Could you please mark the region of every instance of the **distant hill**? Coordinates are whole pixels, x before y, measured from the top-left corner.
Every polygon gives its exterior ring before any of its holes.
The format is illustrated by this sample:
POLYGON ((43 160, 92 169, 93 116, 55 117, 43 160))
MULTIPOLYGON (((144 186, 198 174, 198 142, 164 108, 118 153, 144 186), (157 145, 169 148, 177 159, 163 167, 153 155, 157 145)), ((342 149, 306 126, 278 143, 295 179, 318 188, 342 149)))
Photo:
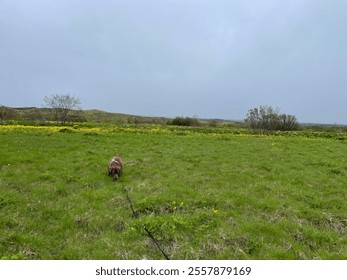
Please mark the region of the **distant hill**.
MULTIPOLYGON (((152 117, 118 113, 113 113, 95 109, 90 110, 72 110, 69 115, 69 121, 76 122, 98 122, 103 123, 140 124, 144 123, 155 124, 166 124, 172 120, 171 118, 161 117, 152 117)), ((49 108, 25 107, 16 107, 16 108, 1 106, 0 109, 0 120, 10 120, 33 121, 54 121, 54 111, 49 108)), ((240 126, 242 122, 219 119, 197 119, 199 125, 204 126, 240 126)))
MULTIPOLYGON (((76 122, 94 122, 127 123, 157 123, 159 124, 166 123, 171 119, 162 117, 148 117, 117 113, 112 113, 94 109, 92 110, 72 110, 69 115, 69 120, 76 122)), ((12 120, 35 121, 54 121, 54 111, 49 108, 25 107, 18 107, 16 108, 1 106, 0 115, 0 120, 12 120)))
POLYGON ((83 117, 89 122, 105 122, 128 123, 156 123, 161 124, 166 123, 170 120, 169 118, 159 117, 149 117, 133 115, 127 114, 106 112, 101 110, 94 109, 92 110, 83 110, 82 113, 83 117))

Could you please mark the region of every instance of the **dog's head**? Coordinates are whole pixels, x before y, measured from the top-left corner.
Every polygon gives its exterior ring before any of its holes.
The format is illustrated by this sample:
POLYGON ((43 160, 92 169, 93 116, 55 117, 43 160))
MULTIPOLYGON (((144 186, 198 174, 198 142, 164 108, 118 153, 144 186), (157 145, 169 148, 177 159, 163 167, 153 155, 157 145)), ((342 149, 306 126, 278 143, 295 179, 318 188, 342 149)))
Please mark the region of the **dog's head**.
POLYGON ((115 181, 116 180, 117 180, 121 174, 121 170, 120 166, 117 166, 112 170, 111 175, 115 181))
POLYGON ((114 180, 117 180, 119 178, 119 174, 117 173, 116 173, 112 176, 114 180))

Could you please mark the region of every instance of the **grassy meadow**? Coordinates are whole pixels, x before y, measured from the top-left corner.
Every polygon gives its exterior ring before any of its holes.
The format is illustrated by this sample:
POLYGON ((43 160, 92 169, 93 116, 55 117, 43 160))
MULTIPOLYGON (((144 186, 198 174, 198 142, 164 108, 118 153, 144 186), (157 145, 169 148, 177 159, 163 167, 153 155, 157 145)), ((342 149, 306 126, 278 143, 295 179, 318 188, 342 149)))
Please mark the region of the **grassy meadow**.
POLYGON ((153 125, 141 126, 124 125, 97 127, 86 125, 78 127, 42 127, 13 125, 0 127, 0 259, 163 259, 163 256, 144 229, 149 229, 170 259, 347 259, 347 134, 338 135, 301 133, 286 135, 252 135, 240 130, 217 128, 184 128, 153 125), (106 174, 108 160, 117 152, 124 160, 124 173, 118 181, 114 182, 106 174), (126 189, 139 218, 133 217, 124 189, 126 189))

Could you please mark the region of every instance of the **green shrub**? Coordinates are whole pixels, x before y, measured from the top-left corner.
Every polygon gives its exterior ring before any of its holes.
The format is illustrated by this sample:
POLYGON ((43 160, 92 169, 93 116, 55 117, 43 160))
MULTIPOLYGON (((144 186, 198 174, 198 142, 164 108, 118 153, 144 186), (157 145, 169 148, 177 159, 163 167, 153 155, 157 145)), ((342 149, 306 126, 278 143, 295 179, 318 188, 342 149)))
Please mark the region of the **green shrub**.
POLYGON ((197 118, 181 117, 177 117, 167 123, 170 125, 185 126, 199 126, 200 124, 197 118))

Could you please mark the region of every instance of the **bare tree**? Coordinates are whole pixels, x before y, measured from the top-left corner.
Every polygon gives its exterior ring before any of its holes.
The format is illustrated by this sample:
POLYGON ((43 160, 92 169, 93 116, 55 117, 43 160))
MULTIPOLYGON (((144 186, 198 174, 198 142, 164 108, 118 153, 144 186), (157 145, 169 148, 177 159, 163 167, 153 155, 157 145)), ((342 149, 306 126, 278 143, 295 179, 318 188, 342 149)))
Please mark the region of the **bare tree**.
POLYGON ((45 102, 48 107, 53 109, 54 115, 54 117, 56 121, 62 123, 60 124, 64 124, 67 122, 69 113, 72 110, 79 110, 81 102, 78 98, 69 94, 62 95, 56 94, 49 96, 45 96, 44 99, 45 102))
POLYGON ((260 132, 263 131, 274 131, 278 130, 283 131, 295 130, 298 129, 298 123, 296 117, 292 115, 280 114, 279 108, 274 108, 270 106, 261 106, 258 108, 254 108, 249 110, 247 115, 245 121, 250 127, 252 130, 260 132))

